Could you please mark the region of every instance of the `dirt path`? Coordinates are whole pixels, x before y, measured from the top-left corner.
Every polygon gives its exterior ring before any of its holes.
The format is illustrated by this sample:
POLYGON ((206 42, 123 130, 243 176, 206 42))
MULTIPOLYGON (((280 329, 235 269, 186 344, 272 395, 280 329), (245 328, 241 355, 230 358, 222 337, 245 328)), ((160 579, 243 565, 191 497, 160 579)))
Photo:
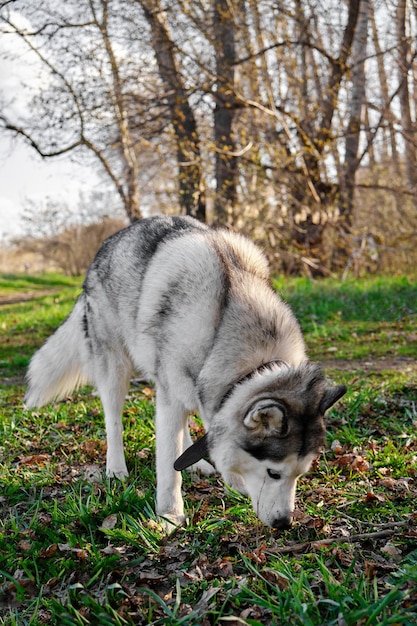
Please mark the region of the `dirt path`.
POLYGON ((382 357, 366 359, 323 359, 320 362, 324 369, 337 369, 345 371, 349 370, 354 371, 360 370, 368 372, 378 372, 386 370, 390 370, 417 373, 417 360, 407 356, 398 356, 394 357, 382 357))
POLYGON ((15 304, 32 300, 38 297, 41 297, 55 293, 58 290, 54 289, 47 289, 49 290, 44 290, 25 292, 18 293, 14 295, 3 294, 2 296, 0 293, 0 306, 15 304))
MULTIPOLYGON (((417 360, 410 357, 397 356, 399 357, 381 357, 370 360, 364 359, 331 359, 323 360, 319 362, 322 366, 324 370, 336 370, 356 372, 361 371, 370 373, 379 372, 386 370, 399 371, 417 376, 417 360)), ((7 378, 0 377, 0 386, 7 386, 24 384, 25 380, 24 375, 7 378)))
MULTIPOLYGON (((408 372, 413 374, 417 374, 417 360, 407 356, 398 356, 394 357, 383 357, 364 359, 330 359, 323 358, 319 362, 325 370, 330 369, 349 371, 380 372, 386 370, 408 372)), ((41 297, 55 293, 56 289, 49 289, 45 290, 33 291, 19 293, 14 295, 0 294, 0 307, 6 305, 26 302, 36 298, 41 297)), ((24 384, 24 380, 23 376, 9 378, 0 378, 0 385, 24 384)))

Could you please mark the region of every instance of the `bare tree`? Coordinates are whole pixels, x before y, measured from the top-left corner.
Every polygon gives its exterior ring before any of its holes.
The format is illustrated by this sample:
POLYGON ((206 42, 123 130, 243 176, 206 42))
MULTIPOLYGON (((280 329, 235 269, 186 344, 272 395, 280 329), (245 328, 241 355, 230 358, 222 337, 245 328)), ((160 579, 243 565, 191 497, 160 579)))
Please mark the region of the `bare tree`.
POLYGON ((130 220, 140 217, 138 178, 138 159, 135 151, 127 98, 118 60, 109 33, 109 0, 85 0, 82 6, 68 2, 62 12, 47 0, 42 0, 34 6, 24 1, 3 7, 0 18, 4 28, 4 35, 19 37, 47 71, 52 85, 38 96, 25 119, 16 120, 6 113, 0 114, 0 122, 4 128, 22 137, 44 158, 51 158, 67 153, 79 154, 81 150, 86 150, 96 158, 114 185, 125 207, 126 212, 130 220), (21 26, 15 19, 11 9, 22 11, 31 26, 21 26), (111 130, 102 121, 111 119, 111 130))
POLYGON ((214 95, 216 104, 214 114, 215 166, 216 187, 215 210, 216 222, 225 223, 230 220, 230 216, 236 204, 237 165, 236 148, 233 125, 236 107, 235 88, 235 34, 236 28, 234 16, 234 11, 239 9, 242 3, 238 2, 234 4, 227 0, 214 0, 213 15, 213 23, 216 69, 216 83, 214 95))
MULTIPOLYGON (((368 223, 375 218, 375 232, 381 232, 379 224, 393 215, 403 215, 401 228, 411 232, 412 216, 410 198, 415 204, 417 173, 415 101, 417 91, 416 48, 417 16, 412 3, 364 0, 329 0, 324 4, 319 0, 201 0, 191 3, 185 0, 80 0, 57 4, 49 0, 16 0, 2 8, 3 30, 20 37, 48 71, 51 80, 33 100, 31 114, 20 119, 5 110, 0 118, 4 127, 20 134, 42 154, 50 156, 69 152, 80 158, 92 153, 113 182, 131 219, 145 211, 161 210, 160 197, 171 212, 180 211, 205 219, 205 208, 212 221, 243 229, 270 249, 272 260, 285 271, 323 273, 343 267, 350 252, 339 250, 363 241, 366 206, 368 223), (12 8, 26 18, 25 28, 16 20, 12 8)), ((383 236, 371 235, 375 243, 383 236)))
POLYGON ((372 38, 375 51, 375 57, 377 64, 379 83, 381 91, 381 98, 383 103, 388 104, 386 117, 387 119, 388 140, 389 148, 387 146, 386 135, 384 131, 383 151, 382 158, 385 160, 392 159, 394 170, 398 177, 400 173, 399 158, 394 125, 395 117, 392 111, 388 82, 387 72, 384 61, 383 51, 381 47, 379 34, 375 16, 374 3, 370 3, 371 12, 372 38))
POLYGON ((175 46, 170 35, 167 17, 158 0, 141 0, 140 4, 151 27, 152 43, 165 91, 164 96, 167 102, 175 135, 177 150, 179 189, 179 202, 185 213, 194 216, 202 221, 206 221, 205 194, 205 186, 197 124, 193 110, 188 101, 189 96, 185 87, 183 78, 180 72, 174 50, 175 46))
POLYGON ((343 171, 341 178, 340 200, 339 204, 341 213, 344 218, 344 227, 350 230, 352 224, 354 204, 355 177, 359 164, 358 153, 360 136, 364 119, 366 99, 366 86, 365 63, 367 45, 368 25, 370 10, 370 0, 361 0, 358 21, 352 48, 351 63, 352 67, 351 74, 351 86, 350 113, 346 134, 345 147, 345 155, 343 171))
POLYGON ((409 39, 406 33, 406 0, 398 0, 397 9, 398 62, 399 78, 399 95, 401 111, 402 132, 405 142, 405 164, 408 187, 411 192, 415 195, 415 203, 417 206, 417 159, 416 122, 413 122, 411 113, 410 104, 409 82, 410 62, 412 58, 412 54, 409 39))
MULTIPOLYGON (((139 188, 138 183, 139 167, 137 155, 135 149, 135 143, 129 116, 129 109, 119 65, 109 31, 109 0, 100 0, 98 8, 96 8, 96 0, 89 0, 89 5, 92 16, 92 22, 99 32, 101 36, 110 71, 111 79, 109 94, 112 111, 118 132, 121 149, 121 155, 124 166, 123 170, 124 184, 116 186, 124 202, 129 219, 133 220, 141 217, 139 201, 139 188)), ((87 146, 96 154, 95 145, 87 146)), ((100 157, 102 152, 98 151, 96 155, 100 157)))

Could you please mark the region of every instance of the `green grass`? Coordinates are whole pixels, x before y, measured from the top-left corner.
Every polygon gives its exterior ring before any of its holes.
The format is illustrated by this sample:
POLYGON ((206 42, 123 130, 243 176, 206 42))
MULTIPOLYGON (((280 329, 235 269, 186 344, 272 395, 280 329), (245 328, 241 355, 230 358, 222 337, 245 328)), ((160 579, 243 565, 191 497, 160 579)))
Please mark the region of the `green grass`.
POLYGON ((321 360, 324 354, 329 353, 336 358, 366 358, 398 356, 408 356, 415 357, 417 338, 417 282, 405 277, 376 277, 342 282, 330 279, 322 282, 312 282, 305 279, 282 279, 275 281, 275 287, 292 305, 302 323, 303 328, 310 338, 310 358, 321 360))
POLYGON ((53 275, 39 278, 4 276, 0 278, 0 298, 14 300, 0 308, 0 625, 164 624, 183 625, 235 624, 264 625, 411 625, 417 623, 417 386, 416 345, 417 283, 407 278, 379 278, 341 283, 333 280, 310 282, 300 279, 280 279, 275 285, 295 311, 304 330, 311 358, 322 362, 329 375, 350 388, 344 399, 329 413, 327 448, 310 473, 299 481, 295 525, 280 535, 260 524, 246 499, 225 487, 219 478, 185 477, 184 486, 189 525, 168 537, 163 534, 154 510, 155 484, 154 458, 153 391, 148 385, 132 386, 124 410, 125 440, 130 477, 126 484, 105 479, 102 473, 105 461, 104 428, 99 400, 89 387, 38 411, 23 409, 24 371, 31 355, 69 312, 82 282, 53 275))

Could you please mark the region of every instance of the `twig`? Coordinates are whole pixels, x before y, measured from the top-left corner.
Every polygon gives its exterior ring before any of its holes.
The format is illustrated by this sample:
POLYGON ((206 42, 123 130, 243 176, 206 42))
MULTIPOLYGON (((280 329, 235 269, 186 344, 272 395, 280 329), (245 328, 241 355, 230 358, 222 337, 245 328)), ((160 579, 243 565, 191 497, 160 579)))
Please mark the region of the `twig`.
POLYGON ((369 521, 360 520, 342 512, 337 512, 340 516, 352 522, 357 524, 359 526, 372 526, 381 529, 400 527, 407 526, 411 524, 411 518, 404 521, 381 523, 369 521))
POLYGON ((268 551, 269 554, 286 554, 294 552, 301 552, 308 549, 313 550, 322 546, 331 545, 334 543, 352 543, 367 539, 378 539, 391 536, 395 533, 395 529, 391 528, 374 532, 357 534, 346 537, 347 536, 338 536, 326 539, 278 547, 272 551, 268 551))

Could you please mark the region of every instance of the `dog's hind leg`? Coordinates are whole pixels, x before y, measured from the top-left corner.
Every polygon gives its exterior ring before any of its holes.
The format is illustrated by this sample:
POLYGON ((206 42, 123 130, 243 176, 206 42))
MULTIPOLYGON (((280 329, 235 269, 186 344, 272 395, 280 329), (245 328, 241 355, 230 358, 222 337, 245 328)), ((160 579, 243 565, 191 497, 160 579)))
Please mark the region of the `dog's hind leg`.
POLYGON ((111 354, 107 360, 103 358, 99 364, 96 363, 94 381, 102 403, 104 413, 107 442, 106 476, 122 479, 126 478, 128 474, 124 453, 123 440, 122 412, 125 399, 129 386, 132 369, 130 361, 126 356, 111 354))
POLYGON ((157 484, 157 514, 163 518, 163 522, 167 531, 171 531, 175 526, 183 524, 185 520, 183 502, 181 491, 182 478, 181 473, 174 469, 174 463, 182 452, 185 432, 188 431, 186 411, 181 403, 170 400, 164 390, 157 386, 156 397, 156 413, 155 417, 156 439, 156 462, 157 484))

